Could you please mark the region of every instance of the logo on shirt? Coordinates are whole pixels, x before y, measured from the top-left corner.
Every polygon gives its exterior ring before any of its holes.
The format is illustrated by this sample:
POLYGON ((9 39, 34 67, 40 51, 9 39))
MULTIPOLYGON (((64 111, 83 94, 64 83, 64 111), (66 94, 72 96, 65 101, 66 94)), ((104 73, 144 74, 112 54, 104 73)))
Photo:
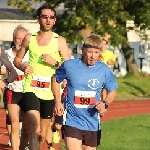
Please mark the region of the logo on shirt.
POLYGON ((96 79, 90 79, 88 82, 88 87, 92 89, 93 90, 99 89, 98 88, 99 81, 96 79))

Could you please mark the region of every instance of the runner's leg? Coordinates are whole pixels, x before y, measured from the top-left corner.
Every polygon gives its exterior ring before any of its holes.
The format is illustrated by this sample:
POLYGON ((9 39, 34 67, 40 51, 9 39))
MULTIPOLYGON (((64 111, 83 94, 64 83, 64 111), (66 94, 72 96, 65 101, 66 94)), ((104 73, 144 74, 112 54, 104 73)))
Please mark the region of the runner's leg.
MULTIPOLYGON (((39 150, 42 150, 43 145, 45 142, 47 134, 48 128, 49 128, 50 131, 52 129, 48 127, 50 126, 50 119, 41 119, 40 123, 41 131, 39 139, 39 143, 40 147, 39 145, 39 150)), ((52 133, 52 131, 49 132, 52 133)))
POLYGON ((27 114, 27 113, 22 111, 21 113, 22 115, 22 131, 21 135, 20 144, 19 150, 24 150, 28 143, 29 139, 29 135, 30 125, 29 118, 27 114))
POLYGON ((11 122, 11 140, 12 150, 19 150, 20 139, 19 136, 19 109, 20 109, 18 105, 16 104, 8 104, 7 106, 9 114, 9 115, 11 122))
POLYGON ((30 130, 29 145, 29 149, 32 150, 37 150, 39 149, 39 145, 38 138, 40 134, 40 115, 39 111, 35 110, 31 110, 27 112, 28 117, 29 115, 30 126, 30 130))
POLYGON ((76 139, 77 138, 68 137, 64 137, 65 142, 66 146, 66 150, 82 150, 82 140, 76 139))

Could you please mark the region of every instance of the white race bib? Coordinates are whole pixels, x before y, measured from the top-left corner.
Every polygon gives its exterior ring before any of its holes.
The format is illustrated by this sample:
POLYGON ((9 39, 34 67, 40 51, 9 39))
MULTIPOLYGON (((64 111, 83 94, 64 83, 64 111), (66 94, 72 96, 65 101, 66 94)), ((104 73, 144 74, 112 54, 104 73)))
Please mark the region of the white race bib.
POLYGON ((76 90, 75 93, 74 102, 74 106, 78 108, 91 108, 95 106, 95 100, 96 92, 94 91, 82 91, 76 90))
POLYGON ((51 78, 49 77, 40 76, 34 75, 32 79, 32 87, 37 90, 49 90, 49 89, 51 78))

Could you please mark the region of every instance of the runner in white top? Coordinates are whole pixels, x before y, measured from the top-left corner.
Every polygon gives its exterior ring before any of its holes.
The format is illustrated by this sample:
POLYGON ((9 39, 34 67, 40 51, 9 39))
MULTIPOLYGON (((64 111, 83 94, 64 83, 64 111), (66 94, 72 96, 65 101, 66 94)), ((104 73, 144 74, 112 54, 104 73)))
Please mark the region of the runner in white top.
POLYGON ((14 81, 14 80, 17 76, 17 74, 11 63, 8 59, 7 55, 6 54, 1 48, 0 46, 0 63, 4 65, 7 69, 9 71, 9 75, 8 75, 7 79, 0 79, 0 94, 2 94, 2 89, 6 87, 8 83, 10 83, 14 81))
MULTIPOLYGON (((19 120, 20 106, 19 108, 20 103, 19 103, 23 95, 22 92, 22 82, 24 77, 24 73, 16 68, 13 64, 14 59, 16 56, 17 52, 20 48, 22 41, 27 33, 28 33, 27 28, 26 30, 23 26, 19 25, 19 27, 18 25, 14 31, 13 36, 13 42, 15 43, 15 47, 12 48, 6 51, 6 53, 9 59, 16 71, 18 76, 17 77, 14 82, 8 84, 7 88, 5 89, 4 96, 5 100, 6 98, 6 103, 10 120, 11 124, 11 142, 12 150, 19 150, 20 141, 19 134, 19 120)), ((22 62, 25 64, 23 65, 27 65, 28 57, 28 53, 24 58, 22 62)), ((8 76, 8 71, 7 74, 8 76)))

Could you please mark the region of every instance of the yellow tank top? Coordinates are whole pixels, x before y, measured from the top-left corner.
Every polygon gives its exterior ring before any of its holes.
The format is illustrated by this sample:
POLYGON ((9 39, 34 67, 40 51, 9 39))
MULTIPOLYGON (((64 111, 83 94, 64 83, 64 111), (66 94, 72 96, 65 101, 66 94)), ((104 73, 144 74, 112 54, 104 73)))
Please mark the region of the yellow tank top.
POLYGON ((50 100, 54 99, 53 94, 51 90, 51 78, 54 73, 55 73, 56 69, 56 67, 54 67, 42 61, 42 54, 48 54, 53 58, 58 61, 61 62, 61 58, 59 54, 58 47, 58 34, 57 34, 53 32, 53 35, 51 39, 49 44, 46 46, 39 46, 37 42, 36 37, 37 33, 33 33, 30 39, 29 48, 29 60, 28 65, 33 67, 34 69, 33 73, 30 75, 25 76, 25 78, 23 84, 23 92, 33 92, 39 98, 45 100, 50 100))
POLYGON ((105 64, 110 67, 112 66, 107 64, 108 60, 109 60, 115 61, 115 56, 113 52, 109 50, 104 51, 106 52, 101 52, 100 54, 102 58, 101 57, 101 61, 105 63, 105 64))

